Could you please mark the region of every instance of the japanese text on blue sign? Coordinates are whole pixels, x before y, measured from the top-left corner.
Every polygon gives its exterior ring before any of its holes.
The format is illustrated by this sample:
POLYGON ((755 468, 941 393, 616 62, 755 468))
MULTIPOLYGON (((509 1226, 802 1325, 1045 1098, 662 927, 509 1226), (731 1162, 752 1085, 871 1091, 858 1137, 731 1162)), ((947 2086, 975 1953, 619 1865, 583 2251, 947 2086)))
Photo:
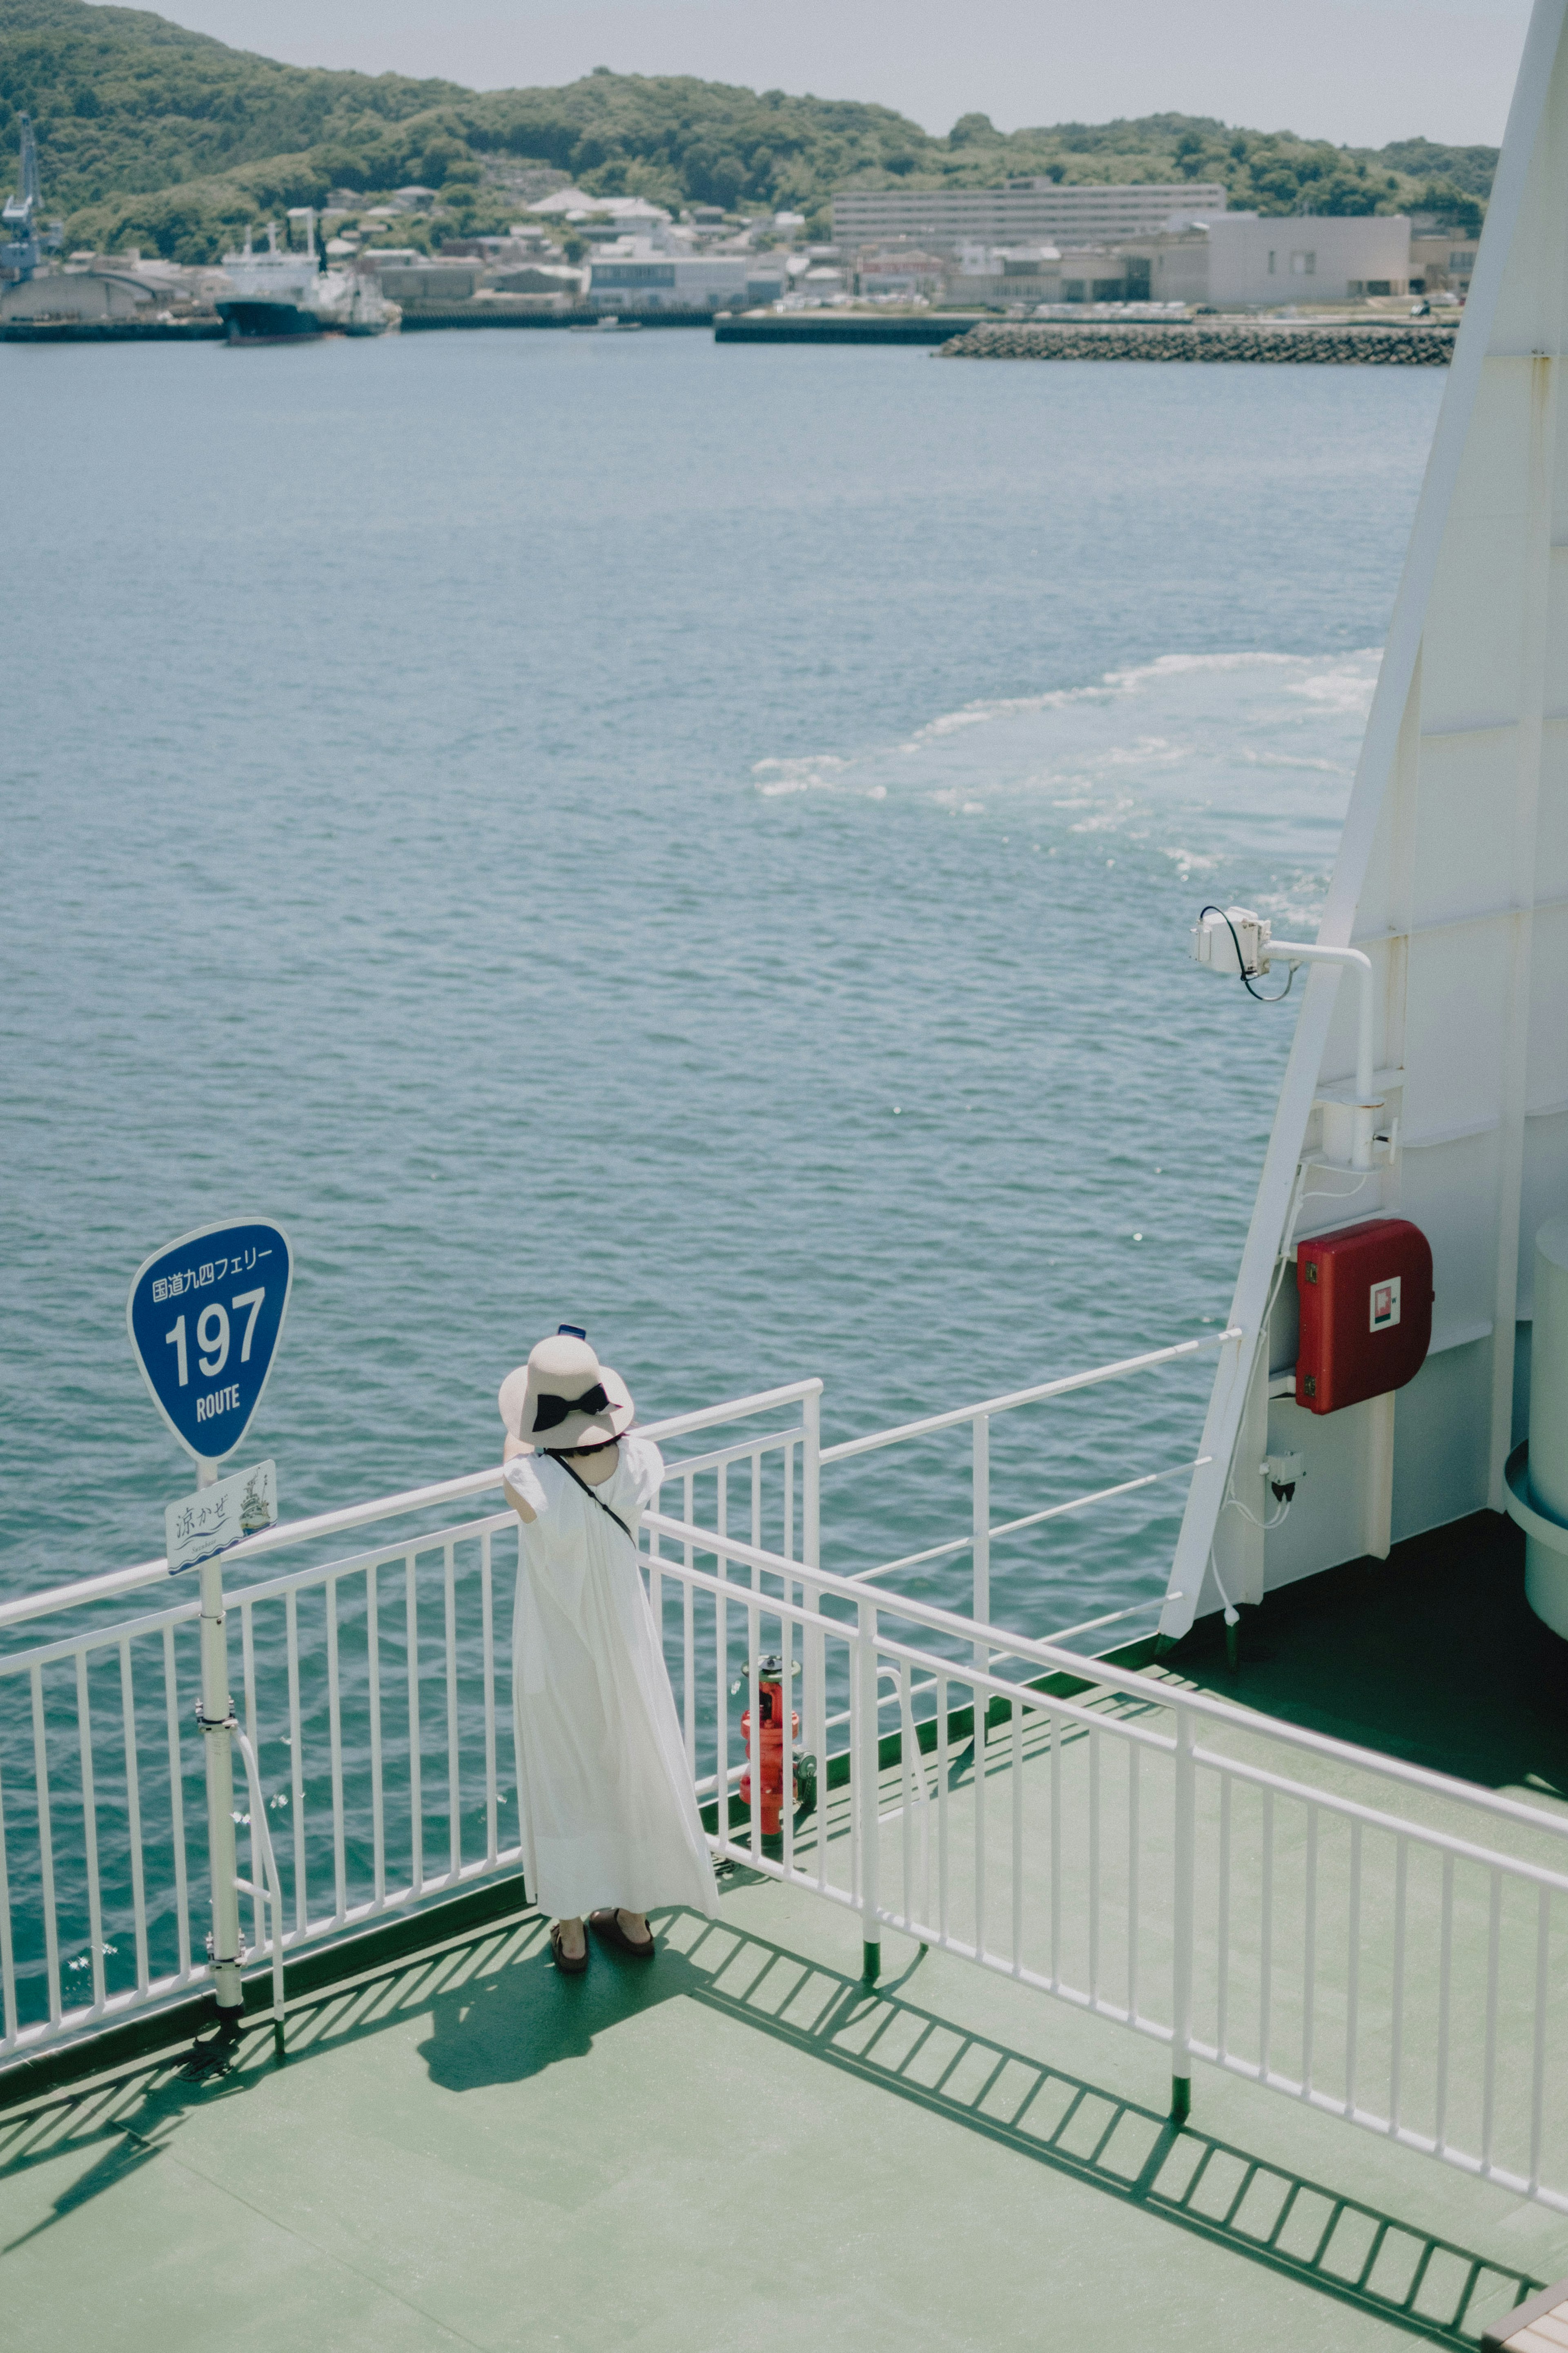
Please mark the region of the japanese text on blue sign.
POLYGON ((149 1390, 172 1432, 184 1448, 200 1461, 217 1461, 241 1444, 266 1384, 286 1309, 291 1280, 291 1257, 286 1234, 270 1221, 247 1221, 187 1234, 145 1261, 132 1282, 127 1311, 131 1340, 149 1390))

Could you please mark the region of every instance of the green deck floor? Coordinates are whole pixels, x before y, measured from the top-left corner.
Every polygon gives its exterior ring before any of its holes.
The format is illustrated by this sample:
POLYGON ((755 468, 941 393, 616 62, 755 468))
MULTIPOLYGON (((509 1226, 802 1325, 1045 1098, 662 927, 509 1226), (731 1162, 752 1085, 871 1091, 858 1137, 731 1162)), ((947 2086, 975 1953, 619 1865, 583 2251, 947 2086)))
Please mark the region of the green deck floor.
MULTIPOLYGON (((563 1981, 548 1964, 542 1921, 522 1914, 300 2002, 280 2067, 263 2027, 227 2079, 189 2084, 167 2057, 0 2113, 0 2337, 9 2353, 69 2347, 401 2349, 447 2347, 915 2348, 1006 2344, 1217 2348, 1474 2345, 1483 2324, 1568 2268, 1568 2221, 1237 2080, 1199 2068, 1190 2126, 1167 2125, 1168 2055, 1157 2046, 949 1957, 889 1937, 879 1991, 861 1987, 857 1920, 742 1871, 725 1885, 720 1923, 673 1915, 652 1968, 598 1953, 585 1979, 563 1981)), ((1253 1620, 1237 1679, 1199 1641, 1170 1663, 1184 1679, 1455 1768, 1443 1721, 1463 1701, 1467 1770, 1499 1786, 1562 1790, 1568 1750, 1552 1710, 1555 1651, 1540 1648, 1523 1728, 1486 1730, 1488 1649, 1461 1639, 1477 1592, 1512 1607, 1518 1560, 1488 1524, 1370 1572, 1346 1572, 1253 1620), (1426 1612, 1413 1652, 1395 1640, 1405 1586, 1426 1612)), ((1494 1663, 1505 1682, 1520 1662, 1500 1641, 1494 1663)))
POLYGON ((1510 1521, 1481 1514, 1396 1546, 1388 1562, 1359 1561, 1272 1596, 1259 1610, 1245 1610, 1238 1672, 1226 1671, 1219 1620, 1205 1620, 1171 1661, 1201 1687, 1328 1734, 1520 1796, 1568 1802, 1568 1645, 1534 1617, 1523 1597, 1523 1536, 1510 1521))

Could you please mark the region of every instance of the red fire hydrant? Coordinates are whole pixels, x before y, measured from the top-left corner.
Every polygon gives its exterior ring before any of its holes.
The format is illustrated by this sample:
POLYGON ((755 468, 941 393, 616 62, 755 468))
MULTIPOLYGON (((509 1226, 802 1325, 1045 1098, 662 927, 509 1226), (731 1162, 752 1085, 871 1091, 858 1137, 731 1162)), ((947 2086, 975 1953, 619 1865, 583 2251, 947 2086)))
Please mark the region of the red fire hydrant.
MULTIPOLYGON (((777 1835, 781 1827, 784 1784, 784 1775, 785 1708, 782 1659, 773 1653, 758 1661, 759 1704, 761 1718, 761 1824, 763 1836, 777 1835)), ((742 1728, 748 1763, 739 1784, 742 1805, 752 1805, 752 1719, 749 1706, 742 1715, 742 1728)), ((799 1732, 799 1715, 791 1711, 787 1717, 791 1745, 799 1732)), ((792 1771, 792 1800, 798 1796, 792 1771)))

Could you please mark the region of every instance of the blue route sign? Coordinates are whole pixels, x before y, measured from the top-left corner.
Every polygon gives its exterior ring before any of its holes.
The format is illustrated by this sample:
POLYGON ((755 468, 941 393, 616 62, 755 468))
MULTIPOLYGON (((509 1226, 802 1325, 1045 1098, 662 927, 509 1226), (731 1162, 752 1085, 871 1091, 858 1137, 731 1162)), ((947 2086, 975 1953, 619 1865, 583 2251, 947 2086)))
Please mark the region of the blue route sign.
POLYGON ((281 1330, 291 1282, 291 1250, 284 1229, 268 1220, 245 1220, 195 1229, 144 1261, 133 1279, 126 1307, 132 1345, 153 1399, 178 1442, 199 1461, 217 1461, 240 1445, 262 1396, 281 1330))

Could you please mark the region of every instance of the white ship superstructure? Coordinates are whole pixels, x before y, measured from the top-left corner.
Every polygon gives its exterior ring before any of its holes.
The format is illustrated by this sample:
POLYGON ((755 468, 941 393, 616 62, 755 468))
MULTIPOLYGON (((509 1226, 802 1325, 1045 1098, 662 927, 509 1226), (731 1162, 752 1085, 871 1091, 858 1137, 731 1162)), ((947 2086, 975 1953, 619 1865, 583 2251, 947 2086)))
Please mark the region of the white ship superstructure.
POLYGON ((243 248, 224 255, 223 268, 233 291, 217 301, 216 309, 228 326, 231 342, 303 340, 331 333, 358 336, 379 335, 398 326, 402 311, 381 294, 373 277, 324 265, 316 251, 314 216, 307 213, 304 250, 279 248, 274 223, 266 224, 266 245, 258 248, 248 232, 243 248))
POLYGON ((1204 1612, 1263 1600, 1267 1592, 1478 1512, 1510 1509, 1529 1407, 1538 1229, 1568 1204, 1568 479, 1562 430, 1565 227, 1568 222, 1568 45, 1563 0, 1542 0, 1535 10, 1318 943, 1366 969, 1312 963, 1229 1320, 1240 1335, 1220 1361, 1162 1625, 1177 1638, 1204 1612), (1432 1246, 1433 1329, 1427 1359, 1409 1384, 1326 1414, 1294 1395, 1300 1243, 1375 1219, 1409 1219, 1432 1246), (1284 1512, 1263 1465, 1299 1453, 1304 1475, 1284 1512), (1363 986, 1371 1035, 1357 1056, 1363 986))

